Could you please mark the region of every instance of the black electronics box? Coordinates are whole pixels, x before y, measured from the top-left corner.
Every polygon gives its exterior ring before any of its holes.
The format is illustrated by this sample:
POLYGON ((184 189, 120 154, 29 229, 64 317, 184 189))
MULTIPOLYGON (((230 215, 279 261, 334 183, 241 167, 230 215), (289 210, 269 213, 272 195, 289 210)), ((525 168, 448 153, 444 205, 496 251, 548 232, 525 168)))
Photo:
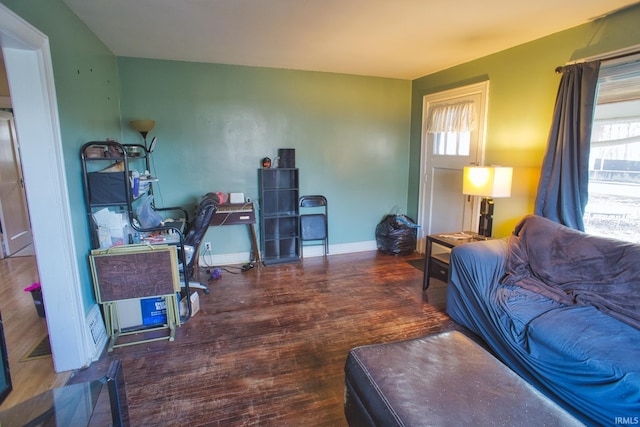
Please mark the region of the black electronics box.
POLYGON ((94 172, 88 174, 88 183, 89 187, 90 203, 95 205, 108 204, 114 204, 127 203, 126 194, 128 182, 125 181, 125 174, 122 172, 94 172))
POLYGON ((295 168, 295 149, 278 149, 278 168, 295 168))

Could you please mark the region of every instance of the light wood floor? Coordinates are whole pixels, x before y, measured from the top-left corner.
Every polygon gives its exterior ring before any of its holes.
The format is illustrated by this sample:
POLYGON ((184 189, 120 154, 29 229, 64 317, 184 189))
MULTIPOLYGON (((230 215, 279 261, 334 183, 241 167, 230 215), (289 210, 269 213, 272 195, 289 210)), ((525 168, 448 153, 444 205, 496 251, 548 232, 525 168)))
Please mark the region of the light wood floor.
POLYGON ((222 278, 211 283, 211 295, 200 294, 200 312, 179 328, 174 342, 163 341, 118 348, 102 357, 89 368, 75 373, 54 374, 51 358, 25 362, 18 360, 47 333, 45 320, 38 317, 30 295, 22 289, 38 279, 34 256, 0 260, 0 308, 5 324, 14 389, 0 411, 53 387, 101 378, 112 360, 121 358, 125 375, 131 425, 171 426, 176 425, 203 426, 218 425, 345 426, 342 406, 344 374, 343 366, 349 349, 358 345, 412 338, 457 327, 444 312, 445 284, 434 280, 427 294, 422 292, 422 272, 405 261, 419 256, 395 257, 372 252, 332 256, 325 258, 309 258, 298 264, 265 267, 238 274, 223 272, 222 278))
POLYGON ((0 260, 0 312, 2 317, 7 345, 13 390, 0 406, 0 410, 5 410, 19 403, 44 391, 65 385, 72 373, 55 374, 51 356, 35 360, 21 361, 24 356, 47 335, 46 320, 38 316, 30 293, 23 290, 32 284, 39 281, 36 260, 34 256, 24 256, 7 258, 0 260))

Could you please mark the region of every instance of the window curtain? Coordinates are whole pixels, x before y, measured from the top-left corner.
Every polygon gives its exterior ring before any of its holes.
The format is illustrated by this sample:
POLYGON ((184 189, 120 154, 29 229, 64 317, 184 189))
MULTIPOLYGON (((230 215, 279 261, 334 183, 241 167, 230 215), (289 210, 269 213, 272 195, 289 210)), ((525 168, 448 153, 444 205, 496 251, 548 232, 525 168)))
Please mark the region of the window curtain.
POLYGON ((543 162, 535 205, 535 213, 572 228, 584 231, 583 215, 588 198, 588 167, 593 114, 600 61, 569 65, 562 68, 562 76, 556 100, 555 109, 546 152, 543 162))
POLYGON ((430 115, 427 127, 427 132, 433 133, 442 132, 469 132, 476 128, 477 122, 477 115, 474 103, 473 101, 465 101, 451 104, 436 105, 430 109, 430 115))

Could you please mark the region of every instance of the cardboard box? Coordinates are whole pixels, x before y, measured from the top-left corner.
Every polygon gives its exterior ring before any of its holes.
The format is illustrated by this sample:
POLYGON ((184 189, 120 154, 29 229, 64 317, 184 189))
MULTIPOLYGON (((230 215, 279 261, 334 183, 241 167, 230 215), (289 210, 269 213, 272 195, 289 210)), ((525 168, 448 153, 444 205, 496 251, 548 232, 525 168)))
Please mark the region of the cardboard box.
POLYGON ((143 326, 163 324, 167 323, 167 316, 166 301, 162 298, 147 298, 145 299, 140 299, 143 324, 143 326))
POLYGON ((129 299, 127 300, 122 300, 116 301, 117 308, 118 312, 118 318, 120 322, 120 327, 123 328, 140 327, 142 323, 141 305, 139 299, 129 299))
MULTIPOLYGON (((192 311, 191 316, 194 316, 199 310, 199 295, 195 290, 190 297, 191 301, 192 311)), ((180 315, 185 317, 188 313, 188 309, 186 297, 180 301, 180 315)))

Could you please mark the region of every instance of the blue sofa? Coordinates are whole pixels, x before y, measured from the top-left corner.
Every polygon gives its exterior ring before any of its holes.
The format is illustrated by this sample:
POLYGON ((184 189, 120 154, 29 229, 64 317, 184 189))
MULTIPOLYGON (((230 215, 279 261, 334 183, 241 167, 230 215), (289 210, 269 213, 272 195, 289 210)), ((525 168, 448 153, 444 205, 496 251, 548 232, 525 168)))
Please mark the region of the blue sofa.
POLYGON ((528 215, 518 225, 509 239, 473 242, 454 248, 451 253, 450 276, 447 294, 447 312, 456 321, 478 335, 501 360, 522 377, 587 425, 640 425, 640 246, 611 239, 592 236, 565 227, 541 217, 528 215))

